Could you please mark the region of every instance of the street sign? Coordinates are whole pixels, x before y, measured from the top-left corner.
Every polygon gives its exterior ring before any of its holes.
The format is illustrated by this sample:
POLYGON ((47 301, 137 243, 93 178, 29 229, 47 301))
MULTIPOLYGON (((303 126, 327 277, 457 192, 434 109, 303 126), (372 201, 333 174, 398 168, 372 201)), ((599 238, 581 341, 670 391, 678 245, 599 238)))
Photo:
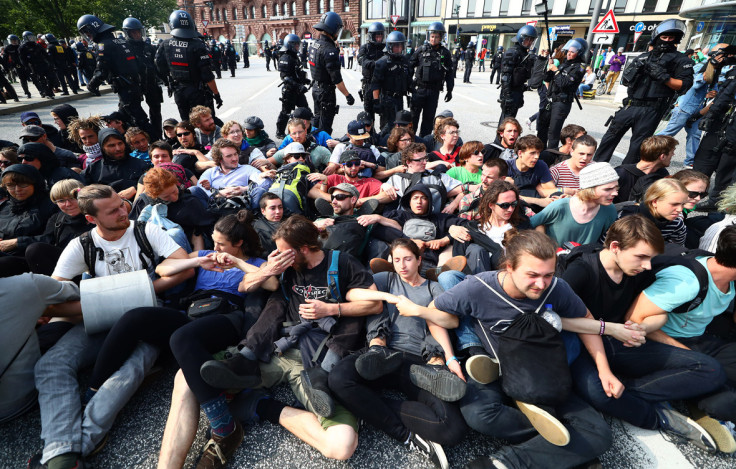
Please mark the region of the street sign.
POLYGON ((634 32, 640 33, 643 32, 646 26, 645 25, 643 22, 638 22, 635 26, 634 28, 634 32))
POLYGON ((391 23, 395 26, 396 26, 400 18, 400 15, 390 15, 391 23))
POLYGON ((592 31, 594 33, 619 33, 619 28, 613 12, 613 10, 609 10, 592 31))
POLYGON ((703 21, 699 21, 696 27, 696 32, 700 33, 701 32, 702 32, 705 27, 705 23, 703 21))
POLYGON ((526 24, 531 26, 536 27, 536 26, 538 22, 537 20, 534 20, 526 22, 526 24))
POLYGON ((605 45, 612 44, 614 36, 616 36, 612 33, 609 33, 605 34, 595 34, 593 40, 593 44, 600 45, 605 45))
POLYGON ((641 31, 634 33, 634 44, 636 44, 636 43, 643 32, 641 31))
POLYGON ((206 27, 208 26, 209 22, 208 20, 202 20, 203 27, 207 28, 206 27))

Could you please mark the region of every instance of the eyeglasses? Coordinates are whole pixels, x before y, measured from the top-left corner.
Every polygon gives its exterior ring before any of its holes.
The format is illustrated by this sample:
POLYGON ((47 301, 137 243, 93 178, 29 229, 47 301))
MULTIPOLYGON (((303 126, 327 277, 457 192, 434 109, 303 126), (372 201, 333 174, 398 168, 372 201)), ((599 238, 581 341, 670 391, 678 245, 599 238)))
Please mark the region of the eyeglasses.
POLYGON ((344 166, 349 167, 354 167, 359 166, 361 165, 361 161, 359 160, 355 161, 350 161, 346 163, 344 163, 344 166))
POLYGON ((692 199, 698 198, 705 198, 708 194, 708 192, 688 191, 688 197, 692 199))
POLYGON ((176 134, 177 137, 187 136, 191 135, 191 132, 189 131, 185 132, 179 133, 176 134))
POLYGON ((518 205, 518 201, 512 201, 514 202, 497 203, 496 206, 497 206, 503 210, 507 210, 510 208, 514 208, 518 205))
POLYGON ((58 205, 63 205, 75 201, 76 199, 71 198, 67 198, 65 199, 60 199, 55 201, 54 203, 58 205))
POLYGON ((18 157, 19 161, 26 161, 31 162, 37 159, 36 158, 36 157, 32 155, 21 155, 18 157))
POLYGON ((406 137, 408 138, 403 138, 399 139, 399 142, 411 142, 412 140, 413 139, 406 137))
POLYGON ((349 194, 332 194, 331 198, 332 198, 333 202, 334 200, 343 201, 351 197, 353 197, 349 194))
POLYGON ((228 132, 227 135, 238 134, 242 134, 242 132, 241 130, 236 128, 237 129, 233 129, 228 132))
POLYGON ((415 162, 427 162, 428 160, 428 159, 425 155, 425 157, 414 159, 410 159, 410 161, 415 162))
POLYGON ((444 133, 447 135, 455 136, 460 134, 459 130, 454 130, 456 131, 448 131, 444 133))
POLYGON ((5 189, 11 190, 22 189, 20 190, 29 188, 32 184, 24 183, 18 183, 20 184, 13 183, 9 183, 5 185, 5 189))

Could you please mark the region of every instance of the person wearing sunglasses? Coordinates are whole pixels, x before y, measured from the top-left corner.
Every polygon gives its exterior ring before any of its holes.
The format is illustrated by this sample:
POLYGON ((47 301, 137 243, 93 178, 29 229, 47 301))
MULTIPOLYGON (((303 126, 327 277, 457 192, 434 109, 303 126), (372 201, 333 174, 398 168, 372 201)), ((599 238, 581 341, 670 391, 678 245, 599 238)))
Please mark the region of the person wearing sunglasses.
POLYGON ((385 169, 378 165, 377 161, 380 156, 378 149, 373 145, 368 143, 371 136, 370 132, 366 130, 363 120, 354 120, 349 122, 347 131, 349 142, 336 145, 331 155, 327 168, 323 172, 328 175, 332 175, 340 169, 340 156, 344 151, 351 150, 357 152, 363 162, 361 166, 361 176, 368 177, 372 177, 374 173, 385 169))
POLYGON ((343 183, 347 183, 355 187, 360 194, 356 204, 356 209, 362 209, 360 213, 374 213, 380 203, 385 203, 391 201, 385 194, 381 195, 381 182, 373 177, 361 177, 360 173, 363 166, 363 163, 358 153, 351 149, 343 152, 340 156, 340 164, 343 169, 343 174, 333 174, 328 176, 321 173, 313 173, 308 176, 309 181, 320 181, 320 199, 316 199, 315 203, 318 211, 324 214, 333 211, 327 205, 331 200, 329 193, 332 188, 343 183), (367 203, 365 209, 363 207, 367 203))
POLYGON ((195 127, 188 121, 181 121, 176 124, 175 130, 178 143, 173 146, 174 162, 181 165, 192 172, 199 177, 207 169, 215 166, 214 162, 209 159, 205 156, 206 150, 197 141, 195 133, 195 127))
POLYGON ((44 145, 49 148, 58 161, 61 166, 71 169, 79 173, 82 171, 81 164, 76 154, 71 151, 56 145, 49 139, 44 127, 33 125, 24 126, 20 136, 24 144, 36 142, 44 145))
POLYGON ((619 176, 619 195, 614 199, 614 203, 629 201, 639 202, 649 186, 656 180, 669 176, 668 168, 674 155, 678 141, 671 136, 655 135, 644 140, 640 147, 640 160, 634 164, 623 164, 615 169, 619 176))
MULTIPOLYGON (((329 189, 330 205, 329 211, 324 207, 317 207, 325 218, 318 218, 314 223, 322 234, 327 236, 323 243, 323 248, 340 250, 360 259, 369 242, 369 237, 373 229, 358 222, 360 214, 357 210, 356 204, 359 199, 358 188, 348 183, 341 183, 329 189)), ((372 213, 368 210, 361 210, 362 213, 372 213)))
POLYGON ((29 142, 22 145, 18 150, 18 159, 22 164, 34 166, 42 175, 46 183, 47 190, 49 189, 57 182, 66 179, 73 179, 82 182, 83 180, 82 176, 76 172, 66 167, 61 166, 59 160, 49 148, 42 143, 36 142, 29 142))
POLYGON ((688 199, 683 208, 683 215, 686 216, 697 208, 697 204, 707 197, 710 181, 709 177, 698 171, 687 169, 683 169, 672 175, 672 179, 678 180, 684 185, 688 192, 688 199))

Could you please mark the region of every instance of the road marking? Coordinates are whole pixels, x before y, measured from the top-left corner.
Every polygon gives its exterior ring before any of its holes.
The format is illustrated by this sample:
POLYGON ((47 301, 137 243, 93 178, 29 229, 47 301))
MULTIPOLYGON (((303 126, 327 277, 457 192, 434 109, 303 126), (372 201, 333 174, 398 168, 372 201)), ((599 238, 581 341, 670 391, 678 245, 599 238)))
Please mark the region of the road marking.
POLYGON ((222 113, 217 117, 219 117, 223 119, 228 117, 232 115, 241 109, 241 107, 234 107, 222 113))
POLYGON ((459 96, 470 101, 483 105, 485 105, 488 103, 469 97, 459 93, 453 93, 453 97, 455 96, 459 96))
POLYGON ((258 92, 252 96, 248 99, 250 101, 258 97, 259 96, 271 87, 275 82, 276 81, 271 81, 270 83, 263 88, 258 92))

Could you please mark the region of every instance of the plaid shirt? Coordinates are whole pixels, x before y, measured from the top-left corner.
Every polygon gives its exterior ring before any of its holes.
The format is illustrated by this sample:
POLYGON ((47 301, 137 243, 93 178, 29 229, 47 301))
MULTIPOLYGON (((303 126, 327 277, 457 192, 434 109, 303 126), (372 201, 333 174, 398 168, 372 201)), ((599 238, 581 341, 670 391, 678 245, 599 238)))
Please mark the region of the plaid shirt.
POLYGON ((477 189, 471 193, 465 194, 462 198, 459 205, 459 217, 468 220, 477 220, 479 217, 479 204, 476 204, 474 208, 471 209, 472 202, 481 198, 483 194, 483 186, 479 185, 477 189))

